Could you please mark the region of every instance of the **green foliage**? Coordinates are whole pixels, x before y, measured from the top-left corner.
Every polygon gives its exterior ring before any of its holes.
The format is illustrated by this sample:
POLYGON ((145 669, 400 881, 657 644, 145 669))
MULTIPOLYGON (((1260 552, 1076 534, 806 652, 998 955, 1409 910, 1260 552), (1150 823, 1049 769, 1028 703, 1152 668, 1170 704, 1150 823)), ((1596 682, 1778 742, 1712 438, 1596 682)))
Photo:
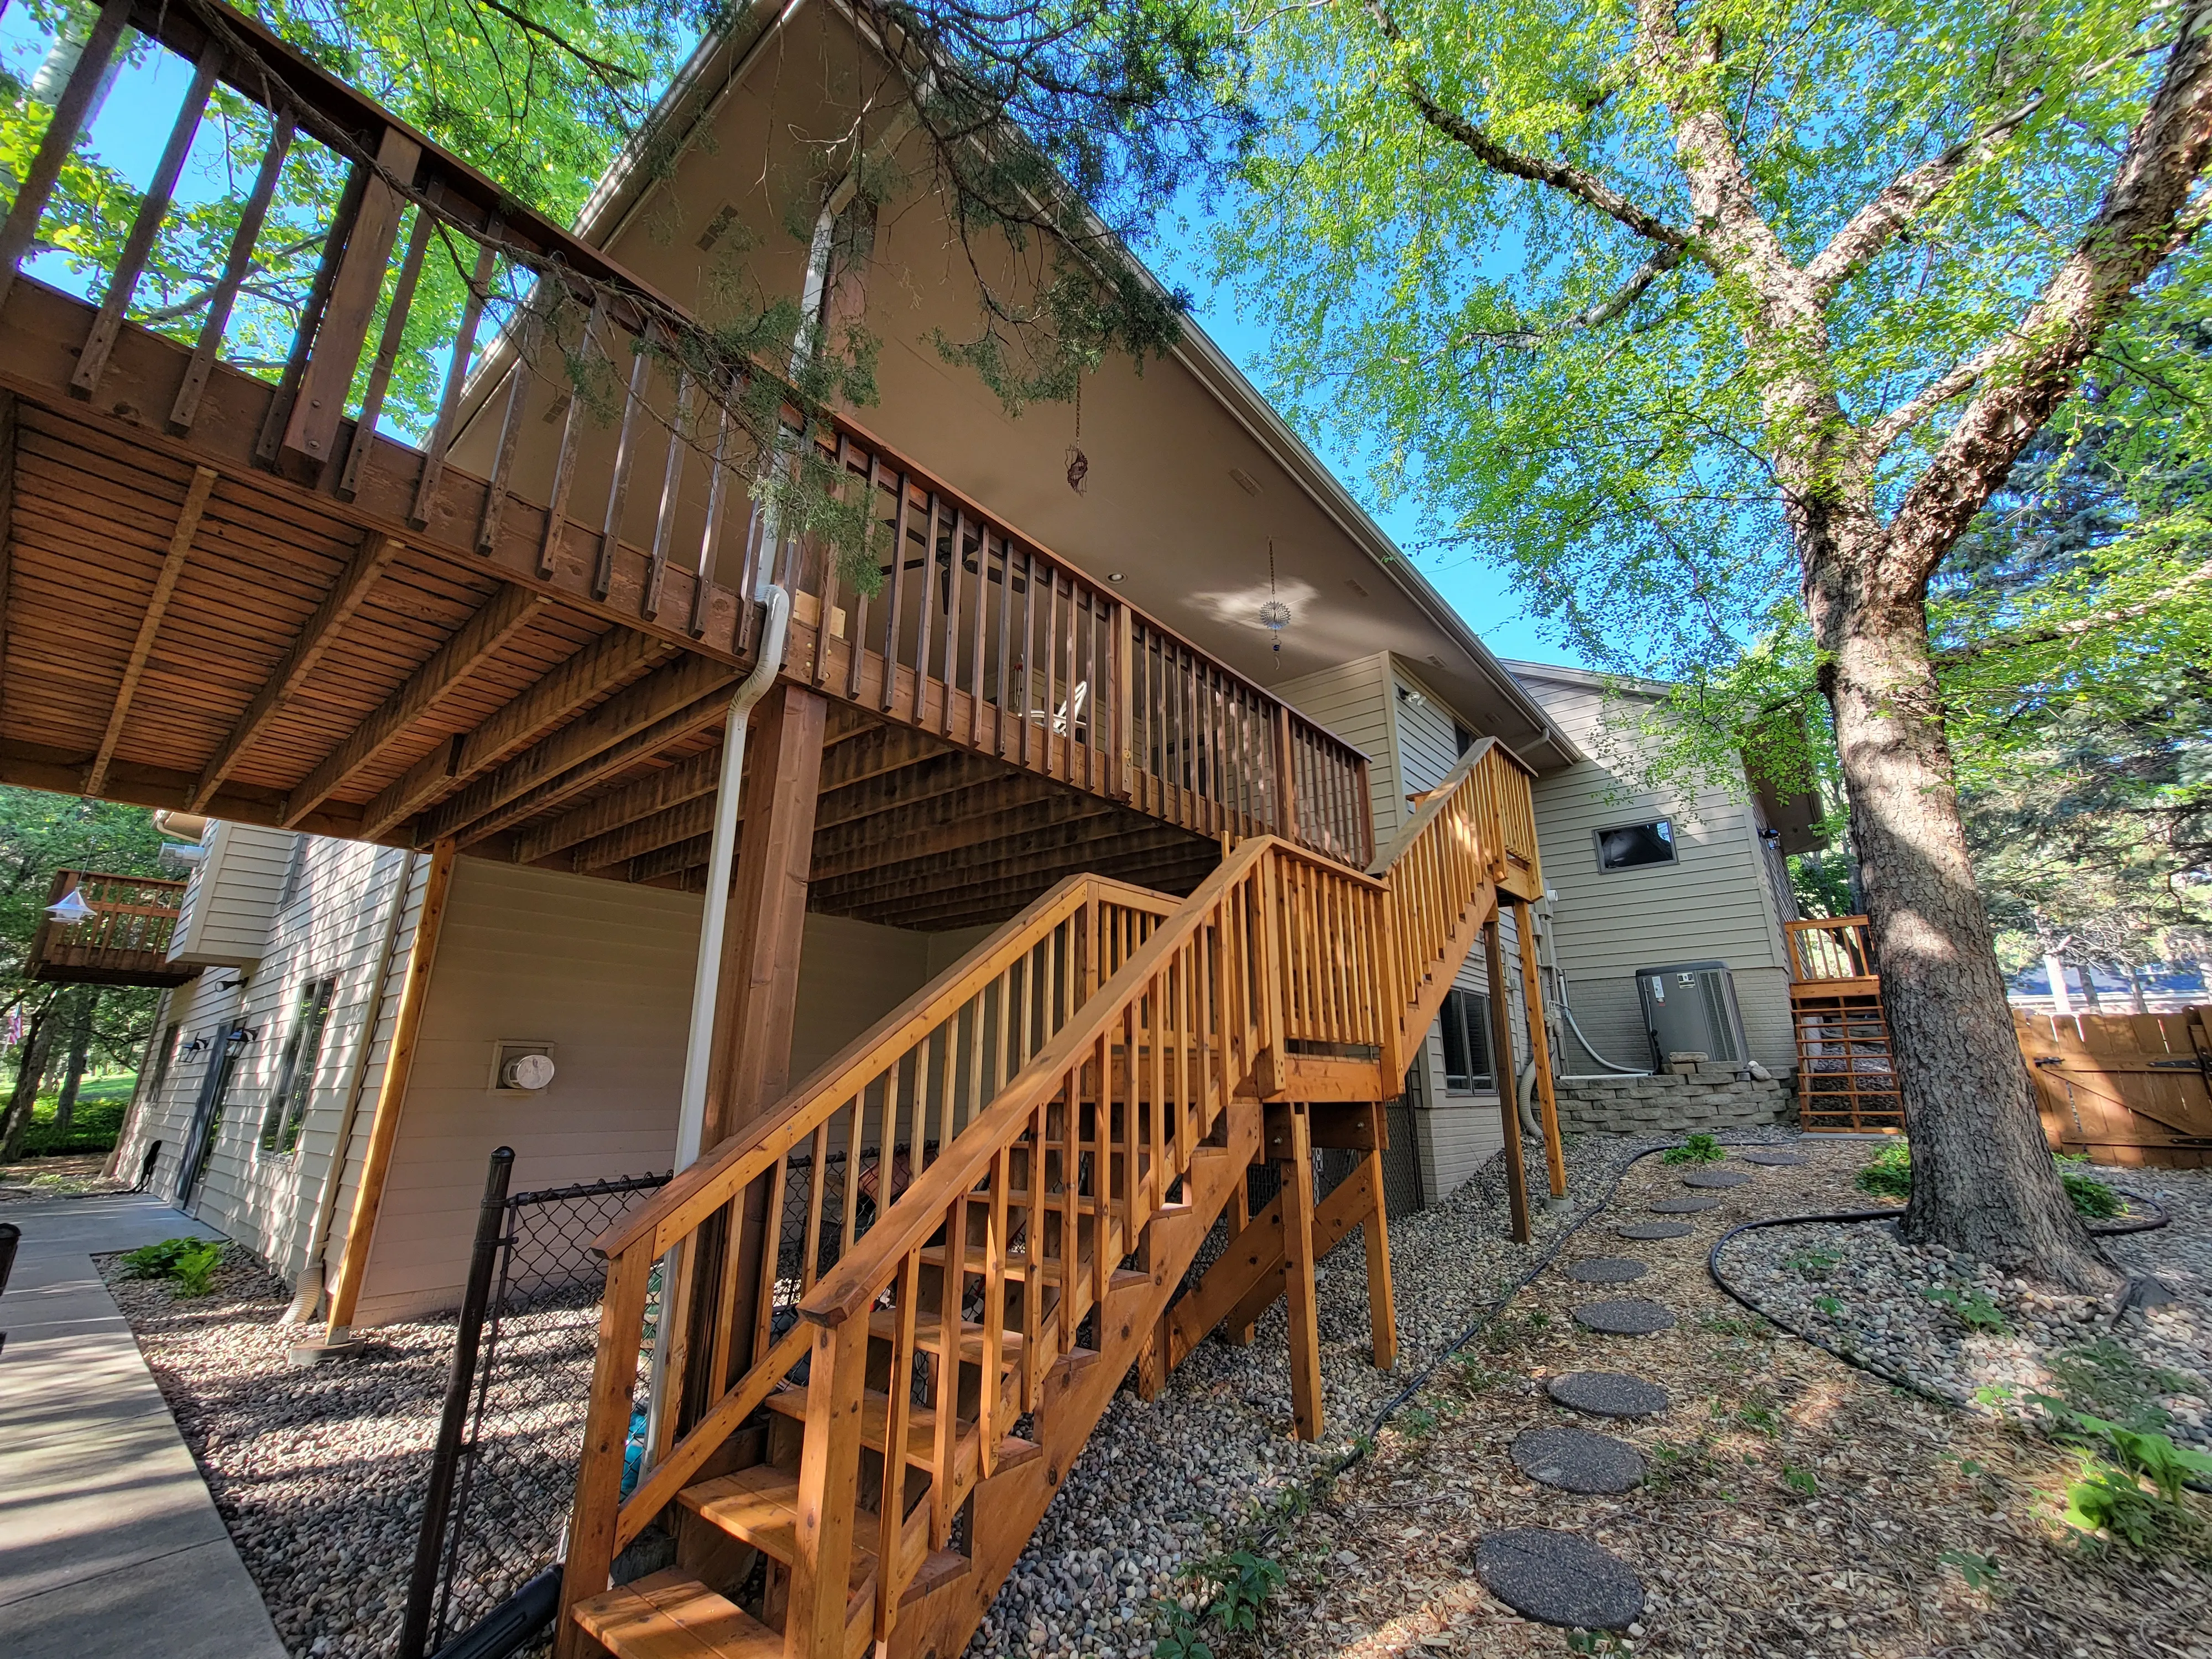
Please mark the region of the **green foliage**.
POLYGON ((1958 1549, 1943 1551, 1936 1559, 1940 1564, 1952 1565, 1959 1571, 1967 1587, 1973 1589, 1993 1589, 1998 1584, 2001 1570, 1997 1557, 1958 1549))
POLYGON ((1662 1156, 1662 1164, 1671 1165, 1695 1164, 1701 1165, 1723 1160, 1726 1153, 1711 1134, 1700 1133, 1690 1135, 1683 1145, 1668 1149, 1662 1156))
POLYGON ((1842 1259, 1836 1252, 1808 1249, 1795 1253, 1783 1265, 1810 1281, 1824 1279, 1842 1259))
POLYGON ((1971 1287, 1963 1291, 1946 1285, 1922 1290, 1923 1298, 1946 1309, 1962 1325, 1975 1333, 1994 1334, 2007 1333, 2010 1328, 2005 1316, 1984 1291, 1971 1287))
POLYGON ((56 1127, 56 1100, 43 1097, 34 1108, 33 1118, 23 1140, 22 1152, 27 1158, 108 1152, 116 1143, 137 1078, 127 1073, 114 1078, 88 1081, 80 1091, 71 1125, 65 1133, 56 1127))
POLYGON ((1853 1183, 1858 1189, 1877 1196, 1901 1200, 1909 1198, 1911 1188, 1910 1146, 1901 1139, 1887 1143, 1856 1176, 1853 1183))
POLYGON ((1194 1587, 1196 1612, 1176 1600, 1155 1600, 1155 1611, 1167 1623, 1167 1632, 1153 1648, 1154 1659, 1212 1659, 1212 1651, 1201 1632, 1209 1622, 1230 1635, 1255 1633, 1267 1603, 1285 1581, 1285 1571, 1274 1561, 1247 1549, 1241 1549, 1187 1566, 1181 1576, 1194 1587))
POLYGON ((125 1277, 172 1281, 179 1297, 198 1297, 210 1292, 214 1273, 220 1266, 224 1249, 221 1241, 177 1237, 126 1253, 123 1258, 125 1277))
POLYGON ((2100 1337, 2091 1342, 2072 1346, 2049 1357, 2045 1364, 2058 1384, 2061 1400, 2074 1412, 2114 1421, 2137 1431, 2158 1431, 2170 1421, 2169 1414, 2156 1403, 2156 1396, 2191 1392, 2197 1384, 2180 1373, 2148 1364, 2111 1337, 2100 1337))
POLYGON ((2088 1218, 2108 1218, 2118 1214, 2124 1206, 2123 1198, 2110 1187, 2091 1176, 2062 1169, 2060 1175, 2061 1182, 2077 1212, 2088 1218))
POLYGON ((1832 1320, 1839 1316, 1842 1305, 1838 1299, 1832 1296, 1822 1296, 1814 1299, 1812 1306, 1832 1320))
POLYGON ((1785 1484, 1802 1496, 1808 1498, 1816 1497, 1820 1490, 1817 1480, 1811 1471, 1785 1463, 1783 1468, 1783 1477, 1785 1484))

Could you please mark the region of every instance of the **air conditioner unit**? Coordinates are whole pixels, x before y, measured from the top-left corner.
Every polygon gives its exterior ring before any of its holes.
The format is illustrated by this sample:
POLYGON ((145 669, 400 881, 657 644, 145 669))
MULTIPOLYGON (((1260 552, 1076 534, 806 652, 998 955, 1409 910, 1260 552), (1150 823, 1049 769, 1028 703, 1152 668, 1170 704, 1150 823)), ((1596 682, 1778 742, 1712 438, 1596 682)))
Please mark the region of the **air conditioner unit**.
POLYGON ((1637 970, 1638 998, 1653 1048, 1655 1067, 1663 1069, 1669 1054, 1701 1051, 1716 1061, 1742 1065, 1749 1057, 1731 973, 1722 961, 1699 961, 1637 970))

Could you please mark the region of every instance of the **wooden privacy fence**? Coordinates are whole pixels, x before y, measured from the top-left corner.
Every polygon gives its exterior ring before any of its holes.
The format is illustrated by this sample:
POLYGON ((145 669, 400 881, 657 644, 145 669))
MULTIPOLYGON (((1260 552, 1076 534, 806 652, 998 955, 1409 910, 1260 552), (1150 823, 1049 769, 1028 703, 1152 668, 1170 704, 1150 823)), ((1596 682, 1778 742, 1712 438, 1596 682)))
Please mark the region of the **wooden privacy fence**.
POLYGON ((2200 1006, 2170 1013, 2050 1015, 2015 1008, 2012 1014, 2023 1054, 2027 1060, 2046 1136, 2054 1150, 2087 1154, 2096 1164, 2179 1168, 2212 1167, 2212 1006, 2200 1006))

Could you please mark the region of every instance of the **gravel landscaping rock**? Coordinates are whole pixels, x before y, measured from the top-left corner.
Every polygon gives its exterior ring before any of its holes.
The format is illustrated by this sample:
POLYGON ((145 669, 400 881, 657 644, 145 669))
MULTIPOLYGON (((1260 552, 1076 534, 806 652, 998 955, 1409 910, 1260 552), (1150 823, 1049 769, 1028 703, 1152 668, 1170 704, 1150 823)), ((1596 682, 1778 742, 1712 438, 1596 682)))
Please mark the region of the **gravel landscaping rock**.
POLYGON ((1638 1241, 1659 1241, 1688 1237, 1693 1233, 1694 1228, 1687 1224, 1670 1223, 1644 1223, 1619 1226, 1614 1231, 1619 1237, 1638 1241))
POLYGON ((1587 1328, 1607 1334, 1645 1335, 1671 1328, 1675 1322, 1674 1316, 1661 1304, 1639 1298, 1619 1298, 1577 1306, 1571 1310, 1574 1320, 1587 1328))
POLYGON ((1510 1452, 1515 1465, 1531 1479, 1565 1491, 1587 1494, 1612 1495, 1632 1491, 1645 1479, 1644 1461, 1633 1445, 1613 1437, 1576 1427, 1556 1425, 1528 1429, 1513 1441, 1510 1452))
POLYGON ((2092 1177, 2142 1191, 2174 1218, 2167 1228, 2106 1240, 2106 1255, 2125 1273, 2154 1275, 2173 1293, 2172 1302, 2118 1312, 2101 1301, 2031 1284, 1938 1248, 1906 1245, 1892 1223, 1813 1224, 1762 1229, 1730 1241, 1719 1261, 1728 1283, 1774 1319, 1886 1376, 1978 1411, 2034 1419, 2029 1394, 2080 1400, 2081 1408, 2112 1420, 2130 1419, 2212 1450, 2212 1170, 2089 1170, 2092 1177))
POLYGON ((1625 1630, 1644 1608, 1644 1592, 1633 1571, 1615 1557, 1571 1534, 1540 1528, 1519 1528, 1484 1537, 1476 1551, 1475 1571, 1484 1587, 1518 1613, 1548 1624, 1571 1628, 1625 1630))
POLYGON ((1643 1277, 1649 1269, 1643 1261, 1624 1257, 1594 1257, 1574 1262, 1565 1269, 1569 1278, 1581 1283, 1624 1283, 1643 1277))
POLYGON ((1583 1413, 1611 1418, 1642 1418, 1659 1415, 1668 1410, 1671 1401, 1665 1389, 1631 1376, 1603 1371, 1572 1371, 1553 1376, 1546 1390, 1553 1401, 1583 1413))

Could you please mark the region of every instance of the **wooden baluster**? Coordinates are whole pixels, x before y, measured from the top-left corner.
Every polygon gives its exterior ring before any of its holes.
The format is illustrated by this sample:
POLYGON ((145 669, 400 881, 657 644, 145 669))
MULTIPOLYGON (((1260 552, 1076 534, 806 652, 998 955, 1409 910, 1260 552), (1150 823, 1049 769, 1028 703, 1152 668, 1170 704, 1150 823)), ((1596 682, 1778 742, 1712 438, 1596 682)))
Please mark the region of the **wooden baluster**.
MULTIPOLYGON (((375 429, 402 342, 414 294, 435 219, 428 207, 418 207, 363 395, 363 400, 335 491, 341 500, 352 501, 356 495, 361 471, 375 441, 375 429)), ((434 184, 430 193, 434 200, 440 188, 434 184)))
POLYGON ((1012 1152, 1009 1144, 999 1146, 992 1160, 983 1262, 983 1364, 979 1399, 981 1429, 981 1471, 985 1480, 996 1474, 999 1462, 1004 1364, 1008 1207, 1012 1152))
POLYGON ((1066 700, 1068 688, 1064 684, 1055 686, 1059 668, 1059 620, 1060 573, 1056 566, 1048 566, 1046 573, 1048 586, 1045 598, 1044 641, 1042 653, 1044 672, 1041 719, 1042 763, 1039 769, 1048 776, 1056 776, 1056 717, 1057 708, 1066 700))
MULTIPOLYGON (((856 703, 859 700, 867 636, 869 597, 864 592, 856 592, 853 622, 848 631, 849 643, 846 697, 856 703)), ((872 542, 877 530, 882 487, 882 465, 880 458, 871 452, 868 459, 865 485, 866 534, 872 542)), ((887 685, 895 671, 887 652, 883 666, 887 685)), ((894 566, 898 562, 900 551, 894 538, 891 556, 894 566)))
MULTIPOLYGON (((900 633, 905 574, 908 556, 910 482, 902 471, 897 475, 897 498, 893 533, 894 553, 884 629, 884 668, 881 707, 886 714, 892 710, 898 678, 900 633)), ((917 675, 917 702, 919 697, 919 678, 917 675)))
MULTIPOLYGON (((956 1510, 953 1504, 958 1438, 957 1413, 961 1340, 966 1270, 968 1194, 963 1192, 956 1196, 948 1209, 945 1231, 946 1263, 939 1299, 942 1346, 937 1373, 933 1449, 932 1454, 930 1538, 933 1549, 949 1549, 956 1510)), ((979 1432, 988 1439, 991 1425, 987 1422, 979 1425, 979 1432)), ((983 1363, 988 1368, 991 1357, 985 1354, 983 1363)))
MULTIPOLYGON (((851 1254, 857 1235, 857 1216, 863 1165, 863 1145, 866 1130, 867 1085, 864 1085, 852 1102, 852 1115, 848 1132, 842 1195, 842 1237, 839 1260, 851 1254)), ((895 1060, 882 1078, 886 1091, 894 1086, 900 1062, 895 1060)))
MULTIPOLYGON (((830 1152, 830 1119, 826 1116, 816 1129, 812 1137, 808 1205, 801 1244, 801 1297, 811 1291, 819 1276, 819 1243, 823 1216, 827 1170, 830 1152)), ((852 1167, 849 1156, 847 1168, 852 1167)))
MULTIPOLYGON (((900 1571, 907 1464, 903 1451, 908 1437, 912 1392, 921 1262, 920 1251, 908 1251, 900 1263, 896 1306, 896 1323, 888 1362, 885 1439, 879 1497, 874 1627, 878 1641, 888 1640, 893 1630, 903 1586, 900 1571)), ((948 1373, 957 1377, 957 1344, 939 1359, 940 1397, 945 1393, 942 1380, 948 1373)), ((954 1271, 948 1258, 948 1276, 954 1271)), ((950 1328, 957 1333, 957 1320, 950 1328)))
MULTIPOLYGON (((706 632, 708 599, 719 554, 726 507, 727 484, 732 474, 728 449, 734 422, 726 401, 736 395, 736 388, 726 388, 717 399, 717 436, 710 465, 708 493, 695 571, 692 608, 686 630, 696 639, 706 632)), ((753 621, 754 587, 749 584, 740 586, 741 615, 740 641, 750 646, 753 621)))
POLYGON ((1012 590, 1014 583, 1014 547, 1010 537, 1000 535, 1001 570, 1000 601, 998 627, 997 670, 998 732, 993 751, 1002 759, 1009 754, 1010 723, 1018 718, 1012 690, 1010 653, 1012 590))
POLYGON ((33 246, 38 224, 63 168, 73 151, 94 98, 104 79, 133 9, 132 0, 106 0, 94 21, 55 106, 39 148, 18 185, 5 221, 0 221, 0 307, 4 307, 23 259, 33 246))
POLYGON ((969 678, 971 708, 969 743, 971 747, 980 747, 981 732, 981 710, 984 705, 984 660, 987 625, 991 533, 988 524, 979 522, 976 537, 976 570, 972 605, 974 612, 969 678))
POLYGON ((504 230, 503 217, 495 211, 489 216, 479 236, 477 260, 467 280, 467 296, 450 356, 438 413, 430 434, 409 521, 414 528, 426 528, 453 435, 460 400, 496 264, 498 241, 504 230))
POLYGON ((689 441, 688 435, 694 389, 689 372, 679 367, 676 376, 674 410, 664 465, 663 485, 655 516, 655 526, 640 606, 641 617, 648 622, 659 615, 670 545, 675 526, 681 489, 684 453, 689 441))
POLYGON ((294 115, 287 106, 273 110, 271 137, 264 149, 255 182, 231 240, 222 272, 210 297, 208 312, 169 416, 168 425, 171 434, 180 434, 190 430, 234 304, 251 267, 252 250, 266 217, 278 179, 295 131, 294 115))
POLYGON ((173 197, 177 179, 198 130, 210 93, 225 59, 222 46, 211 40, 203 49, 164 149, 141 202, 71 379, 70 390, 76 395, 88 398, 96 389, 173 197))
POLYGON ((478 552, 489 554, 495 548, 503 517, 532 373, 532 365, 543 337, 543 318, 526 306, 520 329, 514 331, 515 360, 507 378, 507 394, 483 506, 477 526, 476 544, 478 552))
POLYGON ((651 362, 652 330, 649 323, 646 331, 634 339, 631 371, 628 381, 592 589, 592 597, 604 602, 611 591, 636 444, 636 426, 643 404, 651 362))
POLYGON ((920 601, 916 635, 914 700, 908 717, 916 726, 924 725, 930 664, 933 657, 937 581, 938 529, 941 506, 933 491, 929 495, 922 566, 922 590, 920 601))
MULTIPOLYGON (((743 1253, 744 1196, 742 1191, 721 1207, 721 1234, 705 1398, 702 1407, 709 1411, 729 1386, 743 1253)), ((773 1258, 776 1230, 772 1211, 768 1233, 768 1254, 773 1258)), ((759 1364, 767 1358, 767 1347, 757 1343, 752 1352, 753 1363, 759 1364)), ((678 1368, 672 1363, 668 1370, 672 1378, 678 1374, 678 1368)), ((687 1249, 696 1249, 696 1235, 687 1249)), ((673 1413, 664 1413, 672 1424, 673 1413)))
POLYGON ((420 141, 395 125, 381 134, 374 162, 368 169, 359 209, 351 221, 294 401, 288 412, 279 453, 297 453, 319 466, 332 459, 336 434, 380 296, 402 212, 423 155, 420 141))
POLYGON ((317 270, 302 307, 275 394, 270 402, 255 445, 254 459, 266 466, 275 461, 297 398, 355 222, 359 218, 369 185, 370 169, 366 162, 352 163, 319 255, 317 270))
MULTIPOLYGON (((548 502, 538 568, 538 576, 550 579, 554 574, 556 559, 567 525, 567 505, 576 469, 577 451, 586 416, 580 387, 571 386, 548 502)), ((602 332, 607 315, 604 295, 596 296, 586 320, 578 349, 579 375, 589 374, 594 356, 605 356, 602 332)))
POLYGON ((952 732, 952 698, 958 679, 958 632, 965 543, 968 522, 964 511, 956 506, 952 517, 945 607, 943 653, 945 690, 942 711, 941 734, 949 738, 952 732))
MULTIPOLYGON (((784 1199, 788 1182, 788 1152, 778 1158, 765 1194, 762 1250, 755 1305, 755 1322, 751 1349, 752 1363, 758 1364, 770 1351, 782 1227, 784 1199)), ((729 1248, 734 1251, 742 1235, 742 1227, 731 1238, 729 1248)), ((742 1207, 734 1213, 742 1218, 742 1207)))
POLYGON ((1030 764, 1030 733, 1035 722, 1030 718, 1030 702, 1034 695, 1034 618, 1037 572, 1034 550, 1024 550, 1025 575, 1021 639, 1022 646, 1018 672, 1020 682, 1016 712, 1020 734, 1019 760, 1025 768, 1030 764))
POLYGON ((1041 1352, 1045 1258, 1042 1203, 1047 1106, 1041 1104, 1031 1110, 1027 1127, 1026 1182, 1023 1203, 1025 1273, 1022 1289, 1023 1370, 1022 1407, 1024 1412, 1034 1411, 1041 1390, 1043 1370, 1041 1352))
POLYGON ((623 1251, 609 1262, 606 1288, 601 1309, 593 1375, 586 1405, 585 1430, 556 1627, 557 1650, 563 1659, 582 1659, 585 1638, 568 1614, 574 1604, 607 1589, 620 1507, 621 1487, 638 1365, 641 1332, 653 1261, 648 1242, 623 1251))

